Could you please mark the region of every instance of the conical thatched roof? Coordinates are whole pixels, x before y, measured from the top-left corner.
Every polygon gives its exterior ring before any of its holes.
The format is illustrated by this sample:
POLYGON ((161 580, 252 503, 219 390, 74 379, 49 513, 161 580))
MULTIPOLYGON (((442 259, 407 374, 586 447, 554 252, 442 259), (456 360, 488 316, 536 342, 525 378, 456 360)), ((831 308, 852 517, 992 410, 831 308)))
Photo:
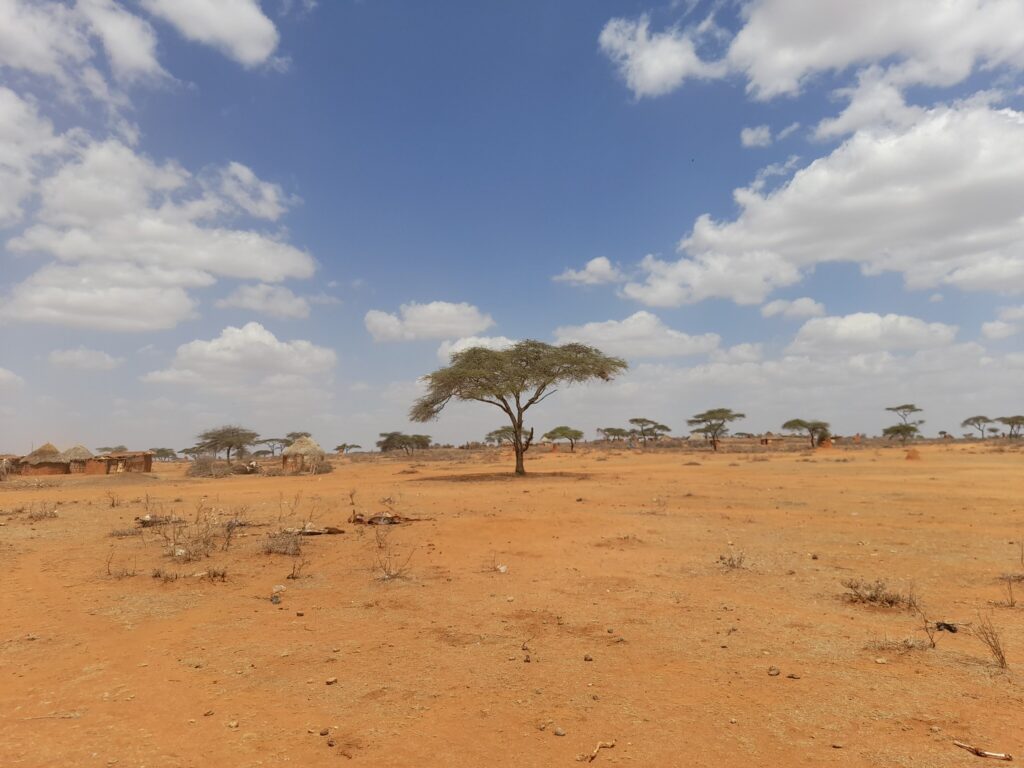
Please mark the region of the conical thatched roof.
POLYGON ((62 454, 65 461, 84 461, 93 458, 93 454, 84 446, 79 444, 69 449, 62 454))
POLYGON ((34 465, 46 463, 64 463, 65 461, 60 451, 52 443, 46 443, 25 457, 22 461, 27 464, 34 465))
POLYGON ((302 456, 307 459, 318 460, 325 458, 325 453, 317 442, 308 437, 301 437, 296 440, 283 451, 283 455, 290 456, 302 456))

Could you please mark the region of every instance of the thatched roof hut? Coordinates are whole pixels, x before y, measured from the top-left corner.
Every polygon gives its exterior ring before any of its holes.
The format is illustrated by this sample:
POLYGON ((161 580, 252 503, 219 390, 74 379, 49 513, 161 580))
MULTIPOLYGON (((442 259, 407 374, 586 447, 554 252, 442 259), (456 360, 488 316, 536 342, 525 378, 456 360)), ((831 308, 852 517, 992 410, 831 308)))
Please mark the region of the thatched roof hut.
POLYGON ((282 468, 298 471, 305 469, 315 470, 325 458, 326 454, 317 442, 308 437, 300 437, 282 451, 282 468))
POLYGON ((35 466, 41 464, 66 463, 60 451, 52 443, 46 443, 21 459, 21 463, 27 464, 31 466, 35 466))
POLYGON ((63 453, 63 456, 66 461, 86 461, 94 457, 93 456, 92 452, 84 446, 79 444, 69 449, 63 453))

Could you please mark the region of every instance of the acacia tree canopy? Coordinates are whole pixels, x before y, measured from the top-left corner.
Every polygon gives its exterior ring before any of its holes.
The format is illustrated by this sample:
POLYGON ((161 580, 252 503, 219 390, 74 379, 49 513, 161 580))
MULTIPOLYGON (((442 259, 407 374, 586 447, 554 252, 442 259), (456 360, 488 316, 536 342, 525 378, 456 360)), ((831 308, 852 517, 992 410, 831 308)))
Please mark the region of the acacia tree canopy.
POLYGON ((712 443, 713 449, 717 452, 719 439, 728 433, 728 424, 736 420, 744 419, 746 414, 735 412, 727 408, 716 408, 697 414, 687 421, 687 425, 697 427, 694 431, 704 434, 712 443))
POLYGON ((998 417, 995 421, 1008 427, 1008 437, 1013 438, 1020 438, 1024 427, 1024 415, 1016 415, 1010 416, 998 417))
POLYGON ((576 442, 583 439, 584 433, 580 430, 563 425, 554 428, 543 435, 543 439, 552 441, 562 439, 568 440, 570 444, 570 451, 574 452, 576 442))
POLYGON ((212 451, 215 455, 221 450, 226 451, 226 460, 230 464, 232 450, 240 451, 251 445, 255 444, 259 439, 259 433, 236 425, 226 425, 221 427, 206 430, 197 436, 197 447, 212 451))
POLYGON ((395 431, 397 432, 380 433, 381 440, 377 441, 376 445, 383 452, 402 450, 408 455, 412 455, 416 449, 426 448, 430 448, 431 438, 429 435, 408 435, 395 431))
POLYGON ((670 431, 670 427, 647 418, 638 418, 630 418, 628 422, 636 427, 636 432, 646 446, 648 439, 656 440, 668 433, 670 431))
POLYGON ((435 420, 451 400, 482 402, 499 408, 508 416, 513 433, 513 446, 516 457, 516 474, 525 474, 524 455, 532 441, 533 429, 525 433, 523 419, 527 410, 556 392, 556 385, 580 383, 596 379, 607 381, 628 368, 626 361, 619 358, 607 356, 594 347, 576 343, 555 346, 527 339, 501 351, 475 347, 454 354, 449 365, 426 376, 427 392, 415 402, 410 412, 411 421, 422 422, 435 420))
POLYGON ((782 424, 782 429, 792 431, 798 431, 807 432, 809 437, 812 448, 829 435, 830 424, 826 422, 817 420, 792 419, 782 424))
POLYGON ((975 415, 964 420, 960 423, 962 428, 970 428, 977 429, 981 438, 985 438, 985 431, 987 426, 992 423, 992 420, 983 415, 975 415))
POLYGON ((900 417, 902 424, 913 424, 917 426, 924 424, 924 420, 916 420, 911 423, 910 418, 913 414, 922 412, 922 409, 911 403, 907 403, 900 405, 886 408, 885 410, 896 413, 900 417))
POLYGON ((901 423, 883 429, 882 435, 890 440, 894 439, 898 439, 904 444, 910 439, 918 437, 920 433, 918 426, 914 423, 901 423))

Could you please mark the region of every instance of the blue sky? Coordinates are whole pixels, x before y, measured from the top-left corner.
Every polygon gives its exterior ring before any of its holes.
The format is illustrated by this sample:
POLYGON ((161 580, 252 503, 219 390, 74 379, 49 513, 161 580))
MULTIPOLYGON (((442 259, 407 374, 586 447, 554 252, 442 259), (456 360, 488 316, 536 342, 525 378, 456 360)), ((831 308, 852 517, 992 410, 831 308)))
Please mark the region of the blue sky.
MULTIPOLYGON (((22 452, 42 442, 185 447, 206 426, 239 421, 267 435, 306 428, 326 444, 372 442, 377 432, 412 428, 404 418, 420 376, 444 362, 447 349, 526 338, 585 341, 630 359, 631 372, 614 383, 561 393, 536 411, 536 427, 568 422, 588 430, 647 415, 684 432, 685 417, 711 406, 730 406, 749 414, 741 429, 765 431, 794 416, 827 419, 841 432, 878 432, 888 421, 884 406, 911 399, 926 409, 927 430, 953 430, 965 416, 1018 414, 1024 319, 1024 40, 1024 7, 1013 0, 956 0, 938 8, 928 0, 691 2, 459 3, 164 0, 0 0, 0 284, 0 451, 22 452)), ((425 429, 444 441, 475 439, 500 423, 500 413, 467 405, 425 429)))

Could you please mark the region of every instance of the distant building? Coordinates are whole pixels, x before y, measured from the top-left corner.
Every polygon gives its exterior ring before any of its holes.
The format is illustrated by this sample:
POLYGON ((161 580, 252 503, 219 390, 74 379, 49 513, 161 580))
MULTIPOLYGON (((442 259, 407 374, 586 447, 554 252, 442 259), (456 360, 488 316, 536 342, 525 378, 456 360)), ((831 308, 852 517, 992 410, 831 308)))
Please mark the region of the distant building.
POLYGON ((46 443, 34 451, 18 460, 15 465, 17 474, 31 476, 68 474, 69 470, 69 464, 60 451, 52 443, 46 443))

